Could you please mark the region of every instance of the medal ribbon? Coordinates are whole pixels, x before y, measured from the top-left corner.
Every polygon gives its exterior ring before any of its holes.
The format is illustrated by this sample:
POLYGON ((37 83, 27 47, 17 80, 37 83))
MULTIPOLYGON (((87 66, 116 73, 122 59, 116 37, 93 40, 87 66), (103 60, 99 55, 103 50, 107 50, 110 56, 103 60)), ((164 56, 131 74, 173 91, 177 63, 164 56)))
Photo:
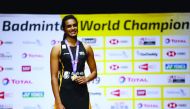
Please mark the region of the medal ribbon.
POLYGON ((77 43, 76 53, 75 58, 75 60, 71 51, 71 49, 69 45, 67 40, 65 40, 66 46, 67 44, 68 49, 71 59, 72 67, 74 75, 75 73, 76 75, 77 66, 78 58, 79 48, 79 44, 78 39, 76 43, 77 43))

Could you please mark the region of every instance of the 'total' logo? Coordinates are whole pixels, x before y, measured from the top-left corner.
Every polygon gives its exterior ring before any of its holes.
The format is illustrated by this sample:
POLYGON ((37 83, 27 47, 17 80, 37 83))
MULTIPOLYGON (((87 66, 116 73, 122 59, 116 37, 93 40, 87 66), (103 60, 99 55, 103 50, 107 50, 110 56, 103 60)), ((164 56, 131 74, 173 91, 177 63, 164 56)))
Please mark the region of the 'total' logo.
POLYGON ((5 95, 4 91, 0 91, 0 99, 4 99, 5 95))
POLYGON ((115 39, 111 39, 109 42, 114 45, 118 44, 119 42, 119 40, 115 39))
POLYGON ((111 94, 116 96, 120 96, 120 90, 118 89, 119 90, 112 91, 111 94))
POLYGON ((22 66, 22 72, 30 72, 31 70, 31 66, 29 66, 25 65, 27 66, 22 66))
POLYGON ((115 64, 114 64, 110 66, 110 69, 113 70, 118 70, 119 68, 119 66, 115 64))
POLYGON ((168 104, 168 107, 171 108, 176 108, 177 106, 177 104, 172 102, 168 104))
POLYGON ((167 54, 167 56, 172 57, 173 57, 177 54, 176 53, 175 51, 168 51, 167 54))

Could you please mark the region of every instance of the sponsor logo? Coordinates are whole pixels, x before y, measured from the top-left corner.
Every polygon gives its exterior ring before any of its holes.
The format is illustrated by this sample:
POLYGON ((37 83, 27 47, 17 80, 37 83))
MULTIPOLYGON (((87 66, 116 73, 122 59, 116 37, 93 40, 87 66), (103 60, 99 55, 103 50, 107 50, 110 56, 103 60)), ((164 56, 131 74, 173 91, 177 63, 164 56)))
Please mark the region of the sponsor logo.
POLYGON ((111 94, 119 97, 120 95, 120 90, 118 89, 119 90, 112 91, 111 94))
POLYGON ((0 71, 1 73, 4 69, 1 65, 0 67, 0 71))
POLYGON ((172 57, 176 56, 176 52, 174 51, 168 51, 167 54, 167 56, 172 57))
POLYGON ((125 69, 129 67, 127 66, 122 66, 124 65, 120 66, 115 64, 112 64, 112 66, 111 64, 109 68, 111 68, 109 69, 115 71, 121 69, 125 69))
POLYGON ((5 58, 5 60, 10 59, 12 59, 12 55, 8 52, 4 52, 6 53, 0 53, 0 59, 4 60, 5 58))
POLYGON ((10 41, 6 41, 0 40, 0 46, 4 45, 5 44, 12 44, 14 43, 10 41))
POLYGON ((27 58, 27 53, 23 53, 22 56, 22 58, 27 58))
POLYGON ((123 83, 127 82, 132 83, 147 83, 148 82, 147 78, 140 78, 128 77, 123 76, 119 77, 119 83, 123 84, 123 83))
POLYGON ((168 107, 171 108, 176 108, 177 106, 177 104, 173 102, 172 102, 168 104, 168 107))
POLYGON ((120 43, 128 43, 128 41, 126 40, 121 39, 119 40, 114 38, 110 40, 109 39, 109 43, 113 45, 118 45, 120 43))
POLYGON ((113 45, 117 45, 119 42, 119 40, 117 39, 112 39, 108 42, 113 45))
POLYGON ((182 55, 182 56, 187 54, 184 52, 177 52, 177 55, 182 55))
POLYGON ((2 81, 3 86, 4 85, 8 85, 10 81, 8 78, 4 78, 2 81))
POLYGON ((149 69, 153 69, 154 68, 153 65, 148 65, 150 64, 146 63, 139 66, 139 68, 143 70, 148 71, 149 69))
POLYGON ((18 85, 25 85, 32 84, 31 80, 19 80, 13 79, 5 78, 2 80, 2 84, 5 86, 11 83, 11 84, 18 85))
POLYGON ((13 105, 11 104, 0 104, 0 109, 13 109, 13 105))
POLYGON ((0 46, 3 45, 3 41, 1 39, 0 42, 0 46))
POLYGON ((89 92, 90 95, 101 96, 103 94, 100 92, 89 92))
POLYGON ((22 72, 30 72, 31 70, 31 66, 27 65, 23 66, 21 66, 22 70, 22 72))
POLYGON ((138 93, 135 95, 139 96, 143 96, 154 95, 154 96, 159 94, 159 91, 151 90, 140 89, 136 91, 138 93))
POLYGON ((25 98, 39 97, 44 97, 44 92, 42 91, 38 91, 40 92, 22 92, 22 97, 25 98))
POLYGON ((137 54, 141 56, 153 56, 157 57, 158 55, 158 53, 143 52, 137 51, 137 54))
POLYGON ((127 81, 130 82, 135 83, 139 82, 137 83, 147 82, 149 81, 145 78, 139 78, 127 77, 127 81))
POLYGON ((55 45, 56 44, 61 43, 61 41, 55 40, 51 40, 51 45, 55 45))
POLYGON ((41 46, 42 44, 40 40, 36 39, 35 41, 30 41, 32 40, 26 41, 21 42, 26 45, 36 45, 41 46))
POLYGON ((38 54, 26 53, 22 53, 22 58, 42 58, 43 56, 44 55, 38 54))
POLYGON ((170 39, 168 38, 166 38, 165 41, 166 44, 169 44, 170 43, 170 39))
POLYGON ((0 72, 13 70, 13 68, 9 67, 4 67, 0 66, 0 72))
POLYGON ((165 54, 169 57, 175 57, 176 55, 181 56, 183 56, 187 54, 184 52, 177 52, 173 51, 169 51, 165 54))
POLYGON ((79 52, 79 55, 85 55, 85 53, 83 52, 79 52))
POLYGON ((187 94, 184 89, 180 89, 178 90, 168 90, 167 93, 170 94, 175 94, 183 96, 186 96, 187 94))
POLYGON ((173 44, 183 43, 187 43, 187 41, 182 39, 174 39, 166 38, 165 41, 166 44, 175 43, 173 44))
POLYGON ((154 38, 147 38, 143 37, 145 38, 140 38, 139 43, 139 45, 156 45, 156 39, 154 38))
POLYGON ((137 90, 137 96, 146 96, 146 90, 137 90))
POLYGON ((183 70, 187 69, 187 64, 165 64, 166 71, 167 70, 183 70))
POLYGON ((167 106, 172 109, 179 107, 180 108, 181 107, 182 108, 187 107, 187 104, 179 104, 172 102, 170 104, 169 102, 167 106))
POLYGON ((0 99, 4 99, 5 97, 5 92, 4 91, 0 91, 0 99))
POLYGON ((113 51, 108 54, 108 55, 112 57, 115 57, 113 56, 117 57, 120 56, 118 57, 122 56, 127 58, 128 56, 127 52, 125 51, 117 52, 113 52, 113 51))
POLYGON ((139 109, 143 107, 143 104, 142 103, 138 103, 137 107, 139 108, 139 109))
POLYGON ((129 109, 127 104, 124 102, 115 102, 112 104, 111 105, 110 109, 129 109))
MULTIPOLYGON (((7 93, 3 91, 0 91, 0 99, 4 99, 8 97, 12 97, 13 94, 11 93, 7 93)), ((1 108, 0 107, 0 109, 1 109, 1 108)))
POLYGON ((169 76, 168 81, 170 83, 185 83, 185 76, 181 76, 173 75, 171 76, 169 76))
MULTIPOLYGON (((67 79, 71 78, 72 74, 73 76, 74 74, 73 72, 66 71, 65 70, 64 75, 61 76, 65 79, 67 79)), ((84 76, 84 72, 77 72, 75 73, 77 76, 84 76)), ((59 77, 57 78, 60 78, 60 75, 58 75, 59 77)))
POLYGON ((181 56, 183 56, 187 54, 184 52, 177 52, 173 51, 169 51, 165 54, 169 57, 175 57, 176 55, 181 56))
POLYGON ((121 83, 121 84, 125 82, 126 80, 127 79, 123 76, 122 75, 119 79, 119 83, 121 83))
POLYGON ((21 71, 24 72, 31 72, 33 70, 34 71, 39 70, 43 70, 44 68, 45 67, 37 66, 33 66, 33 67, 29 65, 24 65, 22 66, 21 67, 21 71))
POLYGON ((63 55, 70 55, 70 53, 63 53, 63 55))
POLYGON ((69 79, 70 75, 70 72, 69 71, 65 71, 63 77, 65 79, 69 79))
POLYGON ((101 80, 100 77, 97 77, 93 80, 89 82, 92 84, 99 84, 101 80))
POLYGON ((111 95, 118 97, 122 97, 120 96, 126 97, 127 95, 127 90, 122 90, 124 89, 120 90, 122 89, 116 89, 118 90, 111 91, 111 95))
POLYGON ((149 104, 145 103, 147 104, 143 103, 138 103, 137 105, 138 109, 145 108, 152 108, 150 109, 154 108, 158 108, 159 106, 156 104, 149 104))
POLYGON ((89 44, 95 44, 97 42, 96 38, 82 38, 82 42, 89 44))
MULTIPOLYGON (((40 105, 38 103, 37 105, 31 106, 24 106, 23 109, 42 109, 40 105)), ((53 107, 52 109, 54 109, 53 107)))
POLYGON ((115 64, 114 64, 110 66, 110 69, 113 70, 118 70, 119 68, 119 66, 115 64))

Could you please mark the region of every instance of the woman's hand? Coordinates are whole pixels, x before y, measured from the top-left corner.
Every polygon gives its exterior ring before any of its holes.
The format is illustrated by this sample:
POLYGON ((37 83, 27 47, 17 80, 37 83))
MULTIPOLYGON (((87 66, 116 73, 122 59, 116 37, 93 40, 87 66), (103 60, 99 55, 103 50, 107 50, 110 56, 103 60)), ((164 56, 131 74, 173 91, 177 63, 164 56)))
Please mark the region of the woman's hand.
POLYGON ((87 77, 83 76, 76 76, 78 77, 74 80, 79 84, 86 84, 88 81, 87 77))

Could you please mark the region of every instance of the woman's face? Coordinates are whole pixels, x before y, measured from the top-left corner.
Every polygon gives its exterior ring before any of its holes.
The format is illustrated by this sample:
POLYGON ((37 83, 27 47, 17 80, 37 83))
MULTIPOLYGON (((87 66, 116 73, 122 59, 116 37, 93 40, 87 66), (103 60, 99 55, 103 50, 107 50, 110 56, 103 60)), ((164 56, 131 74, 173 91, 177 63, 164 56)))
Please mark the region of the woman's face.
POLYGON ((65 26, 64 31, 67 35, 68 36, 72 37, 76 37, 78 33, 78 26, 77 22, 73 19, 69 19, 65 21, 65 26))

